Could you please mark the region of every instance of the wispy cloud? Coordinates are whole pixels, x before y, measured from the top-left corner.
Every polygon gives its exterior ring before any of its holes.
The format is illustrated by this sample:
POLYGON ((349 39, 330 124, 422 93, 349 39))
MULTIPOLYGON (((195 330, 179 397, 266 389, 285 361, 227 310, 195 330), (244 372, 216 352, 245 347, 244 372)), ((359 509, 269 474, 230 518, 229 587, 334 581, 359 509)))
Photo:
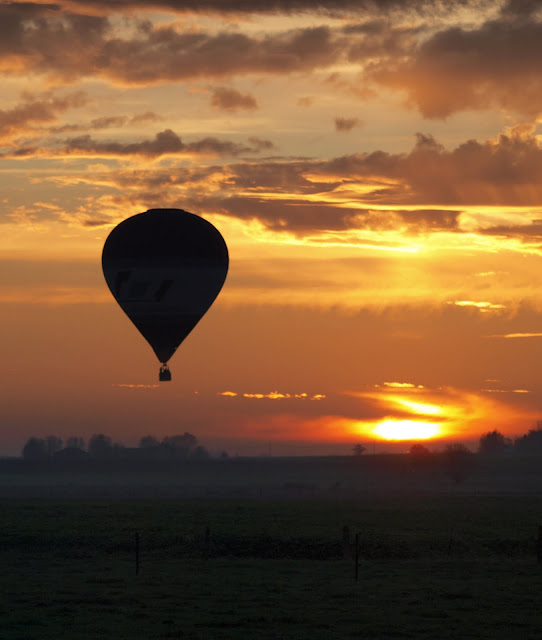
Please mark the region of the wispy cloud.
POLYGON ((520 333, 495 334, 487 336, 489 338, 502 338, 507 339, 528 338, 538 338, 542 337, 542 333, 538 332, 534 332, 530 333, 526 332, 520 333))
MULTIPOLYGON (((311 0, 255 0, 249 3, 240 3, 235 0, 116 0, 59 0, 58 5, 68 9, 88 12, 110 14, 112 9, 119 12, 133 13, 133 9, 154 11, 158 9, 182 14, 225 15, 232 14, 236 17, 255 14, 283 14, 289 16, 301 13, 320 14, 327 17, 334 15, 342 17, 346 15, 360 16, 386 13, 391 10, 408 13, 413 12, 417 15, 422 15, 427 12, 431 15, 445 15, 469 4, 469 0, 454 0, 444 3, 440 0, 426 0, 421 3, 417 0, 361 0, 321 0, 316 4, 311 0)), ((528 8, 510 0, 503 9, 503 14, 515 14, 527 12, 528 8)), ((481 8, 493 6, 491 0, 477 0, 476 5, 481 8)), ((37 4, 42 3, 47 6, 46 0, 38 0, 37 4)))
POLYGON ((50 92, 40 94, 22 93, 22 102, 9 109, 0 110, 0 138, 4 139, 25 133, 27 134, 35 130, 38 125, 56 121, 60 115, 70 109, 80 108, 88 104, 89 100, 88 94, 84 91, 76 91, 60 96, 50 92))
POLYGON ((228 140, 222 140, 215 137, 207 137, 186 143, 171 129, 165 129, 155 135, 153 139, 149 139, 136 142, 120 142, 94 139, 88 134, 66 139, 59 145, 54 139, 49 145, 35 146, 27 144, 23 147, 15 148, 0 154, 0 157, 9 158, 57 157, 124 158, 131 156, 149 158, 157 158, 170 155, 194 156, 238 156, 244 154, 259 153, 263 150, 267 151, 275 145, 270 141, 251 137, 247 144, 233 142, 228 140))
POLYGON ((128 126, 138 126, 162 120, 163 118, 157 114, 151 111, 147 111, 131 116, 102 116, 93 119, 88 123, 69 124, 53 127, 49 127, 48 133, 53 134, 82 131, 87 131, 92 130, 97 131, 112 128, 118 128, 128 126))
POLYGON ((254 399, 259 400, 263 399, 274 400, 321 400, 326 398, 326 394, 309 394, 304 392, 300 393, 287 393, 276 391, 265 393, 249 393, 247 392, 241 393, 229 391, 226 391, 217 393, 218 396, 229 397, 236 397, 248 399, 254 399))
POLYGON ((531 391, 526 389, 498 389, 484 388, 481 392, 488 393, 500 393, 505 394, 509 393, 518 394, 526 394, 531 393, 531 391))
POLYGON ((112 387, 117 388, 131 390, 154 390, 159 388, 161 386, 158 384, 139 384, 121 383, 111 384, 112 387))
POLYGON ((448 303, 460 307, 471 307, 476 309, 482 312, 499 311, 505 309, 505 305, 483 301, 458 300, 452 303, 448 303))
MULTIPOLYGON (((406 382, 384 382, 383 385, 384 387, 394 389, 422 389, 425 387, 422 385, 406 382)), ((380 385, 375 385, 376 388, 380 385)))

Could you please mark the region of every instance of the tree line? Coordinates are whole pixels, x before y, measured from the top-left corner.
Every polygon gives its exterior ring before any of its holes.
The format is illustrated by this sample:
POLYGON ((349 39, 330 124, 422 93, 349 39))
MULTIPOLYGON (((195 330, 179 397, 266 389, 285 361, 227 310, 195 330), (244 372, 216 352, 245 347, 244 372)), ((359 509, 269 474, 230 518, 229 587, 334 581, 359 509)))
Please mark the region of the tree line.
POLYGON ((34 461, 47 460, 73 460, 91 458, 100 460, 132 457, 142 459, 161 459, 168 458, 189 459, 203 459, 211 457, 209 453, 192 433, 186 433, 164 437, 160 440, 154 436, 148 435, 141 438, 137 447, 128 447, 113 441, 110 437, 102 433, 92 435, 87 444, 82 437, 68 437, 65 442, 53 434, 44 438, 31 437, 27 440, 22 449, 22 459, 34 461))
MULTIPOLYGON (((491 455, 500 454, 508 452, 516 452, 522 454, 542 454, 542 420, 536 422, 535 427, 531 429, 526 433, 514 439, 505 436, 497 430, 490 431, 485 433, 480 437, 478 445, 477 453, 484 455, 491 455)), ((446 445, 444 453, 458 453, 462 451, 467 454, 472 452, 465 445, 458 443, 446 445)), ((416 444, 411 447, 410 452, 413 456, 423 456, 431 453, 423 444, 416 444)))
POLYGON ((496 430, 484 434, 480 439, 478 451, 483 454, 491 454, 502 453, 508 451, 516 451, 520 453, 538 454, 542 454, 542 421, 537 421, 535 428, 531 429, 525 434, 513 440, 505 436, 496 430))
MULTIPOLYGON (((534 427, 525 434, 514 439, 506 437, 500 432, 496 430, 484 433, 479 440, 477 453, 484 454, 498 454, 515 451, 519 453, 542 454, 542 420, 538 420, 534 427)), ((467 446, 461 443, 447 444, 441 454, 451 456, 465 455, 473 453, 467 446)), ((409 453, 411 457, 421 457, 432 455, 433 452, 426 446, 420 443, 417 443, 410 446, 409 453)), ((360 456, 368 449, 359 443, 353 446, 352 453, 356 456, 360 456)))
MULTIPOLYGON (((151 435, 142 436, 136 448, 126 447, 102 433, 92 435, 87 444, 82 437, 70 437, 65 440, 52 434, 43 438, 32 437, 27 440, 22 449, 22 458, 28 460, 71 459, 93 458, 98 459, 119 458, 131 456, 142 458, 188 458, 203 459, 211 457, 209 453, 192 433, 185 432, 184 434, 165 436, 161 440, 151 435)), ((512 451, 531 454, 542 454, 542 420, 525 434, 513 440, 495 429, 480 436, 478 453, 491 455, 512 451)), ((455 443, 446 445, 443 456, 463 466, 464 462, 457 462, 465 459, 472 453, 464 444, 455 443)), ((410 457, 420 459, 434 454, 424 445, 416 442, 409 450, 410 457)), ((356 444, 353 448, 354 455, 360 456, 367 450, 362 444, 356 444)), ((227 453, 223 452, 220 457, 227 457, 227 453)))
MULTIPOLYGON (((462 443, 452 443, 446 444, 443 450, 438 452, 431 451, 428 447, 420 443, 415 443, 410 448, 408 454, 411 470, 418 470, 440 467, 454 482, 459 483, 466 479, 472 471, 475 463, 475 453, 462 443)), ((536 422, 535 427, 531 429, 525 434, 514 439, 506 437, 497 430, 486 432, 480 437, 476 454, 483 456, 492 456, 510 453, 537 455, 542 455, 542 420, 536 422)), ((355 444, 352 450, 354 456, 360 456, 367 450, 362 444, 355 444)))

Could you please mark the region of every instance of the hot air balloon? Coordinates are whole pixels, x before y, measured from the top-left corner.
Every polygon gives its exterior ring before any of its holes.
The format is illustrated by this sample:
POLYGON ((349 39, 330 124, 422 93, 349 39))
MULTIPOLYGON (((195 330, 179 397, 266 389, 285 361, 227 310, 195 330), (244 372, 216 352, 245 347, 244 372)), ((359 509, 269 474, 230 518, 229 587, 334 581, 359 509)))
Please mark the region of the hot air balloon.
POLYGON ((183 341, 210 307, 223 286, 228 270, 228 251, 223 237, 212 224, 198 216, 180 209, 152 209, 126 219, 111 231, 104 245, 102 257, 102 268, 107 285, 120 306, 150 345, 161 364, 159 376, 160 381, 172 380, 168 362, 183 341))

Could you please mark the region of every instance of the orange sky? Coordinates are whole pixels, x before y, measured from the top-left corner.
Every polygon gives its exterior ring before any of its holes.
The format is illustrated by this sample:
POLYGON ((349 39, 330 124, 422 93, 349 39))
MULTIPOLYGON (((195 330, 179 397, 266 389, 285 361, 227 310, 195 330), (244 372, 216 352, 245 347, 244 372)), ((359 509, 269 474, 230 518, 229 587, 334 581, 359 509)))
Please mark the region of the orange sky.
POLYGON ((1 383, 0 454, 18 453, 26 438, 53 433, 65 438, 104 432, 128 446, 149 433, 158 437, 190 430, 211 450, 258 454, 272 446, 276 453, 350 452, 356 441, 382 449, 399 439, 404 450, 413 438, 456 439, 473 444, 483 432, 497 428, 510 437, 526 432, 542 415, 542 386, 539 373, 542 350, 542 216, 541 75, 542 8, 537 3, 499 2, 335 1, 281 0, 274 2, 140 0, 59 0, 55 2, 0 2, 0 182, 0 257, 1 383), (153 207, 184 208, 209 220, 222 232, 230 251, 230 272, 218 300, 171 360, 173 382, 158 386, 156 357, 113 301, 101 274, 100 257, 105 238, 120 220, 153 207))

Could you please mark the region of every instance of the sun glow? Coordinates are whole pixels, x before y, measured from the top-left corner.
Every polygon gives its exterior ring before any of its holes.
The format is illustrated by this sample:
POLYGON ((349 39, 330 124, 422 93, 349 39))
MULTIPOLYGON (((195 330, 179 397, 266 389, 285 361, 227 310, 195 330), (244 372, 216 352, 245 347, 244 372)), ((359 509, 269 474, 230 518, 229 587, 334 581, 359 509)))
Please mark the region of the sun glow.
POLYGON ((427 403, 422 403, 409 400, 402 398, 393 398, 394 402, 408 409, 413 413, 425 415, 441 415, 443 411, 442 407, 435 405, 427 403))
MULTIPOLYGON (((369 420, 352 421, 352 432, 377 440, 399 442, 448 438, 467 437, 470 432, 490 431, 495 428, 496 421, 503 427, 518 420, 518 416, 524 416, 526 412, 515 410, 493 396, 501 395, 499 387, 483 389, 483 394, 450 387, 433 389, 419 385, 403 383, 389 383, 370 392, 354 392, 350 394, 361 399, 364 403, 369 402, 371 407, 381 411, 380 416, 369 420)), ((506 393, 523 393, 527 390, 509 388, 501 390, 506 393)))
POLYGON ((371 437, 389 441, 404 441, 425 440, 445 437, 461 430, 461 426, 468 414, 472 413, 470 403, 465 403, 465 399, 455 390, 432 390, 418 384, 394 382, 396 383, 385 383, 385 387, 374 392, 364 392, 356 394, 360 398, 374 402, 382 408, 382 419, 365 422, 363 429, 371 437), (395 391, 401 389, 401 394, 395 391))
POLYGON ((373 430, 373 434, 385 440, 423 440, 430 439, 440 435, 440 425, 436 423, 413 420, 406 420, 385 419, 376 425, 373 430))

